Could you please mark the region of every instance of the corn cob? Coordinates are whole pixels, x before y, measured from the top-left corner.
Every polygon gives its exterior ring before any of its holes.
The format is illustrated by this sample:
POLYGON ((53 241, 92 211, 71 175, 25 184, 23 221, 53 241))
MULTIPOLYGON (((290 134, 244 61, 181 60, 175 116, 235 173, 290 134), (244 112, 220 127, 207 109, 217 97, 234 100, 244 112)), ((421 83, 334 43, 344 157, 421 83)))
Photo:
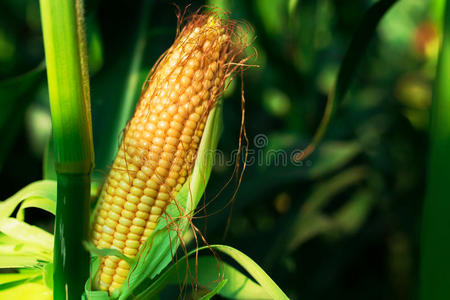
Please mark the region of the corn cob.
MULTIPOLYGON (((193 166, 208 114, 223 89, 226 78, 230 76, 235 65, 233 62, 242 48, 232 40, 233 28, 213 13, 194 16, 179 34, 171 48, 164 54, 152 71, 147 85, 143 87, 143 92, 135 113, 127 128, 117 156, 100 195, 92 228, 92 238, 95 246, 102 248, 116 248, 128 257, 135 257, 141 245, 151 234, 164 210, 185 182, 193 166)), ((124 283, 130 268, 126 262, 114 256, 107 256, 102 259, 96 284, 99 289, 112 292, 124 283)))

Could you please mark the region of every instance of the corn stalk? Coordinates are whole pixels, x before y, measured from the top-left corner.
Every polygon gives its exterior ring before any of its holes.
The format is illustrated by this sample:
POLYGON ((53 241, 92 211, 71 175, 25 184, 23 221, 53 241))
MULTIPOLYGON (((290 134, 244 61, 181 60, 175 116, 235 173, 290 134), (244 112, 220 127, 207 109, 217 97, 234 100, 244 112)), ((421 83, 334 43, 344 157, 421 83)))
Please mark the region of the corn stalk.
POLYGON ((90 183, 90 173, 93 166, 93 152, 89 89, 89 81, 82 4, 81 0, 63 1, 41 0, 40 3, 46 62, 53 131, 55 161, 57 176, 57 202, 55 228, 54 261, 54 299, 80 299, 89 270, 89 255, 82 245, 82 241, 88 238, 90 183))

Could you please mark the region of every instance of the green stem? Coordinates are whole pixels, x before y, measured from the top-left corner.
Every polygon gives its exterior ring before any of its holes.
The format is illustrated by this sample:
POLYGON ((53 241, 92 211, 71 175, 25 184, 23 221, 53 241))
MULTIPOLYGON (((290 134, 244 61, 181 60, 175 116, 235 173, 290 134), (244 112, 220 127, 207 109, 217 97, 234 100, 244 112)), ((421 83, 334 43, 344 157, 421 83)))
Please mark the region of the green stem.
POLYGON ((89 84, 83 14, 81 0, 40 0, 42 26, 45 50, 54 143, 55 160, 58 183, 58 191, 57 210, 55 226, 54 269, 54 299, 80 299, 89 271, 89 255, 82 245, 82 241, 87 239, 89 223, 89 208, 90 176, 93 165, 93 154, 92 129, 90 111, 89 84))
POLYGON ((433 96, 431 112, 430 145, 430 149, 427 192, 423 212, 421 246, 420 296, 422 300, 450 299, 450 196, 450 161, 449 157, 450 145, 450 88, 449 84, 450 74, 450 1, 447 1, 444 16, 443 38, 438 60, 437 71, 433 89, 433 96))
POLYGON ((89 274, 89 255, 80 242, 88 240, 88 233, 89 223, 85 221, 89 219, 89 201, 80 201, 80 199, 89 199, 90 193, 90 176, 87 174, 58 174, 57 178, 58 182, 58 200, 56 213, 55 230, 54 261, 54 299, 80 299, 84 290, 84 286, 89 274))

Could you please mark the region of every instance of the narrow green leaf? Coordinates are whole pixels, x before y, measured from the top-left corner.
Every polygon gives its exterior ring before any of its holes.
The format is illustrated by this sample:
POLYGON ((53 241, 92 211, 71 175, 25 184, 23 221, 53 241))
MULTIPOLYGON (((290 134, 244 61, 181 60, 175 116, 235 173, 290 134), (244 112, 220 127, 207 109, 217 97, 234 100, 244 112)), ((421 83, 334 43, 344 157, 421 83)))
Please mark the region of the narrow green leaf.
POLYGON ((40 270, 39 269, 35 269, 31 272, 23 273, 1 273, 0 276, 0 284, 9 283, 7 282, 12 282, 25 279, 32 278, 36 276, 41 274, 40 270))
POLYGON ((40 281, 42 280, 42 276, 41 272, 37 271, 39 272, 18 273, 8 274, 1 274, 3 278, 0 277, 0 280, 5 280, 4 282, 0 283, 0 291, 4 290, 23 284, 30 282, 35 282, 40 281), (10 275, 19 275, 20 276, 15 276, 16 278, 17 279, 11 280, 13 276, 10 275))
POLYGON ((4 238, 0 244, 0 257, 5 257, 7 262, 9 258, 14 256, 19 257, 27 257, 31 258, 37 262, 38 261, 44 262, 52 260, 52 253, 33 244, 28 244, 18 241, 13 238, 9 238, 6 242, 4 238))
POLYGON ((254 278, 256 282, 260 284, 263 289, 274 299, 289 299, 286 295, 258 264, 256 264, 253 260, 243 253, 236 249, 228 246, 222 245, 211 245, 210 247, 214 249, 218 250, 228 255, 234 259, 238 263, 254 278))
POLYGON ((53 235, 52 235, 38 227, 30 225, 26 223, 13 218, 2 218, 0 221, 0 231, 5 234, 10 236, 17 240, 27 244, 34 245, 41 248, 51 252, 53 248, 53 235))
POLYGON ((56 214, 56 202, 53 200, 46 198, 36 198, 32 197, 34 198, 29 198, 22 202, 22 203, 17 213, 18 217, 17 217, 19 220, 23 220, 24 210, 27 208, 39 208, 48 212, 54 215, 56 214), (23 216, 20 219, 19 216, 23 216))
MULTIPOLYGON (((269 299, 270 297, 263 288, 245 275, 230 265, 217 259, 217 258, 210 256, 200 256, 196 265, 194 257, 190 259, 189 264, 191 268, 191 274, 195 274, 195 268, 197 267, 198 278, 197 279, 199 285, 206 287, 210 286, 212 283, 223 280, 227 280, 227 284, 222 287, 218 292, 221 295, 227 298, 236 299, 269 299)), ((177 269, 182 271, 181 266, 177 269)), ((179 279, 184 277, 178 275, 179 279)))
POLYGON ((52 291, 42 284, 38 283, 26 283, 24 284, 18 285, 12 288, 0 291, 0 299, 17 299, 38 300, 53 300, 52 291))
POLYGON ((323 144, 318 151, 317 157, 315 157, 311 166, 308 170, 308 177, 313 179, 323 175, 339 168, 350 162, 353 159, 359 154, 360 154, 362 149, 360 144, 353 142, 347 142, 332 141, 323 144))
POLYGON ((337 225, 340 230, 347 233, 352 233, 356 231, 366 219, 374 203, 374 199, 369 190, 362 190, 353 195, 351 199, 344 204, 333 216, 333 220, 337 225))
MULTIPOLYGON (((56 188, 57 186, 56 181, 50 180, 41 180, 32 183, 23 188, 11 197, 0 203, 0 219, 3 218, 9 217, 20 203, 28 199, 32 199, 36 200, 41 199, 47 199, 41 201, 46 203, 44 206, 50 210, 51 206, 50 202, 56 203, 56 188)), ((53 212, 51 211, 54 215, 54 209, 53 212)))
MULTIPOLYGON (((346 189, 351 186, 360 183, 369 173, 369 169, 364 166, 356 166, 345 170, 334 176, 332 178, 318 184, 313 190, 310 196, 306 199, 305 203, 301 207, 300 215, 304 215, 316 212, 320 210, 326 206, 333 197, 346 189)), ((303 218, 299 216, 298 219, 303 218)))
POLYGON ((20 255, 14 256, 7 256, 1 255, 0 258, 0 268, 19 268, 30 267, 34 267, 38 265, 38 261, 36 258, 29 256, 18 256, 20 255))
POLYGON ((40 228, 26 223, 13 218, 2 218, 0 221, 0 230, 3 234, 0 240, 0 251, 1 267, 27 267, 34 266, 39 262, 48 262, 52 261, 53 247, 53 236, 40 228))
POLYGON ((53 263, 46 263, 42 271, 43 281, 45 284, 49 289, 53 289, 53 263))
POLYGON ((346 95, 358 69, 365 55, 370 42, 374 36, 378 25, 382 18, 397 0, 379 0, 362 16, 362 20, 354 34, 340 66, 335 85, 328 98, 324 115, 310 145, 304 151, 302 159, 309 155, 316 147, 325 134, 331 119, 337 107, 342 101, 346 95))
POLYGON ((25 112, 28 106, 34 98, 32 94, 44 78, 45 63, 42 63, 32 70, 22 75, 6 80, 0 81, 0 135, 2 138, 2 143, 0 143, 0 170, 2 169, 3 163, 12 146, 23 121, 25 112))
POLYGON ((450 187, 449 183, 450 173, 450 161, 449 157, 450 141, 450 87, 449 83, 450 73, 450 1, 446 1, 445 7, 442 44, 440 49, 436 74, 433 89, 433 94, 431 112, 429 164, 427 183, 427 190, 423 210, 421 234, 420 287, 420 300, 427 300, 450 299, 450 255, 450 217, 450 187))
POLYGON ((215 288, 206 294, 202 296, 199 300, 208 300, 210 299, 221 291, 226 284, 227 284, 228 280, 229 279, 223 279, 217 284, 215 288))
POLYGON ((135 263, 135 259, 125 256, 123 253, 116 249, 109 249, 111 248, 105 249, 104 248, 100 249, 95 247, 92 242, 86 243, 88 242, 84 242, 83 244, 88 251, 94 255, 100 257, 110 256, 114 256, 118 257, 123 260, 125 260, 132 267, 135 263))
MULTIPOLYGON (((233 299, 272 299, 262 287, 227 263, 221 261, 214 257, 208 256, 200 256, 197 261, 193 256, 198 250, 193 250, 168 268, 159 276, 141 293, 136 296, 140 299, 145 299, 152 298, 163 290, 168 283, 179 285, 181 281, 188 279, 194 284, 213 291, 217 291, 222 296, 233 299), (219 291, 215 289, 227 279, 226 285, 221 286, 219 291), (189 267, 188 269, 186 260, 187 256, 189 259, 188 263, 189 267)), ((207 249, 205 247, 200 249, 207 249)))

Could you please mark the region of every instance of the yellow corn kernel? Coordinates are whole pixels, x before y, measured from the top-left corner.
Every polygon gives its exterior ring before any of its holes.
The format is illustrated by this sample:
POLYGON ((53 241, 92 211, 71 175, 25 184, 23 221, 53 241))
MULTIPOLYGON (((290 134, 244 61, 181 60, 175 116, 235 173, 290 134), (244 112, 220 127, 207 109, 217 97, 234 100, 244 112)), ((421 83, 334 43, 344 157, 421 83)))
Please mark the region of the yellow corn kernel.
MULTIPOLYGON (((115 248, 130 257, 135 257, 143 243, 151 234, 155 228, 160 217, 188 177, 192 169, 208 115, 223 88, 226 77, 230 75, 233 61, 239 51, 230 39, 233 34, 230 30, 233 26, 227 26, 218 16, 210 15, 195 15, 180 33, 172 46, 162 58, 156 67, 143 93, 133 118, 128 125, 118 153, 99 199, 94 220, 92 237, 95 245, 102 248, 115 248)), ((112 292, 123 284, 129 272, 129 267, 125 261, 113 256, 103 257, 99 272, 98 288, 112 292)))

